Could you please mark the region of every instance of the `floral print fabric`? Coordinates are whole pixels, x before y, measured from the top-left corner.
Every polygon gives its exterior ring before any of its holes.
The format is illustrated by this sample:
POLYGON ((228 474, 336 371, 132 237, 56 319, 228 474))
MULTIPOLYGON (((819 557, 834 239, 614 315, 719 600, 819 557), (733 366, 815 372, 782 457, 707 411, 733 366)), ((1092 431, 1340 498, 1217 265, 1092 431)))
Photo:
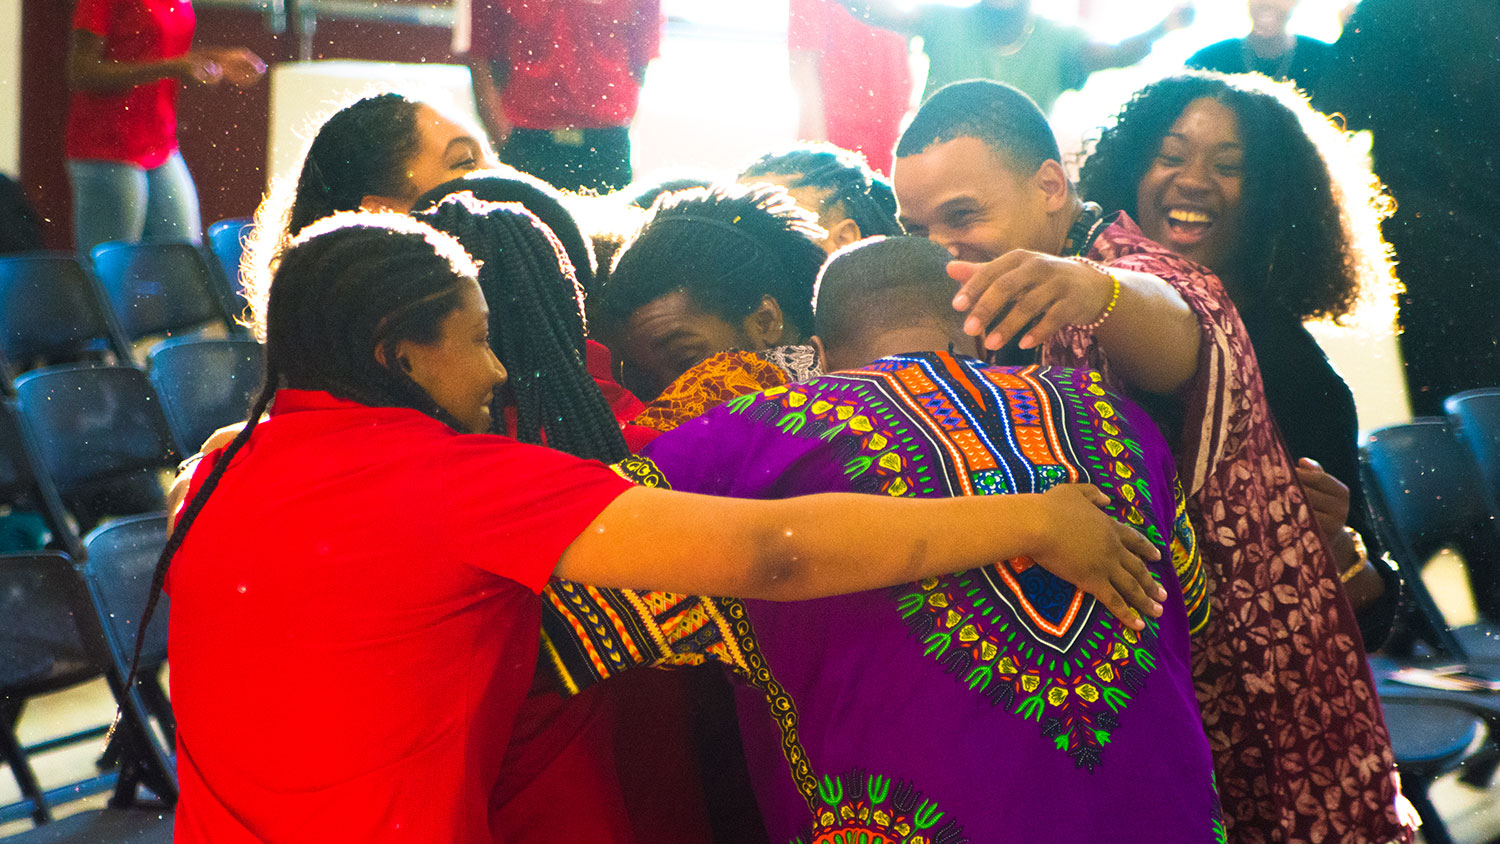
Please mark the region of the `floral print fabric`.
MULTIPOLYGON (((1250 339, 1219 280, 1207 270, 1146 239, 1132 221, 1123 216, 1102 233, 1088 256, 1112 267, 1155 274, 1178 291, 1197 315, 1202 330, 1199 369, 1178 397, 1183 423, 1173 448, 1210 582, 1210 621, 1194 641, 1193 674, 1205 729, 1211 744, 1231 842, 1339 842, 1358 844, 1411 840, 1411 831, 1398 821, 1395 761, 1353 612, 1271 418, 1250 339)), ((1046 364, 1108 370, 1108 362, 1087 331, 1068 330, 1043 349, 1046 364)))

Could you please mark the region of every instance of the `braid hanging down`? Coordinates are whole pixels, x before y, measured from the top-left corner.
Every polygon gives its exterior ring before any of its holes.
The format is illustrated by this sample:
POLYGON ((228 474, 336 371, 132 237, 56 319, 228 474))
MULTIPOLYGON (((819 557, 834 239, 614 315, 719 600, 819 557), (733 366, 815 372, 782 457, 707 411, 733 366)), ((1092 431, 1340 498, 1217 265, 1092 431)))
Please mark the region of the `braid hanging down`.
MULTIPOLYGON (((483 202, 466 193, 455 193, 416 217, 455 237, 480 264, 479 283, 490 309, 491 339, 497 356, 510 374, 509 389, 516 405, 516 439, 548 446, 587 459, 615 462, 630 455, 617 421, 586 367, 582 292, 554 236, 537 218, 519 204, 483 202)), ((497 432, 503 430, 503 415, 495 414, 497 432)))
POLYGON ((333 216, 313 224, 290 246, 276 271, 267 311, 267 338, 263 383, 242 429, 223 450, 195 494, 187 502, 158 559, 125 686, 131 690, 137 676, 145 631, 154 613, 173 558, 236 455, 255 431, 280 387, 323 390, 335 396, 372 406, 410 407, 460 430, 462 426, 399 367, 380 364, 374 351, 384 347, 386 360, 395 360, 394 345, 405 338, 427 343, 437 341, 441 319, 457 306, 463 278, 475 276, 473 263, 456 242, 402 215, 353 213, 333 216))

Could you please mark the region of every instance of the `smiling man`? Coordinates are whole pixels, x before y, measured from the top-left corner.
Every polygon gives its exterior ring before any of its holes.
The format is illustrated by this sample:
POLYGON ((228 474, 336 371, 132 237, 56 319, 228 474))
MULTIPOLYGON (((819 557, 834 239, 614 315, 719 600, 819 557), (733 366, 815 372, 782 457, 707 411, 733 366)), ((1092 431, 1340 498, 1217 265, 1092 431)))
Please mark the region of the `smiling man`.
MULTIPOLYGON (((1042 113, 1019 90, 976 80, 944 87, 925 103, 899 142, 893 180, 903 222, 910 233, 928 236, 954 256, 948 273, 963 284, 953 305, 969 312, 964 330, 997 350, 1019 334, 1018 350, 1038 348, 1042 365, 1097 369, 1107 384, 1142 397, 1171 442, 1211 585, 1213 614, 1194 653, 1193 674, 1205 728, 1211 743, 1230 841, 1315 840, 1333 826, 1345 841, 1392 841, 1406 836, 1395 811, 1399 790, 1390 743, 1363 654, 1354 614, 1267 406, 1260 371, 1241 319, 1219 281, 1208 269, 1149 240, 1127 216, 1106 217, 1079 197, 1060 165, 1058 148, 1042 113), (1305 799, 1317 782, 1340 790, 1337 808, 1305 799), (1297 713, 1348 712, 1348 716, 1310 730, 1297 713)), ((1183 236, 1212 231, 1210 207, 1168 200, 1165 211, 1183 236)))
POLYGON ((1186 383, 1196 371, 1200 342, 1199 324, 1187 302, 1164 278, 1185 263, 1148 239, 1127 219, 1109 220, 1079 197, 1061 165, 1057 143, 1038 107, 1019 90, 999 83, 972 80, 945 87, 924 104, 898 143, 894 180, 902 223, 909 233, 937 241, 956 259, 949 272, 964 285, 955 306, 974 308, 965 328, 973 336, 984 334, 987 349, 999 350, 1016 337, 1022 353, 1053 339, 1093 337, 1124 382, 1150 393, 1171 393, 1186 383))

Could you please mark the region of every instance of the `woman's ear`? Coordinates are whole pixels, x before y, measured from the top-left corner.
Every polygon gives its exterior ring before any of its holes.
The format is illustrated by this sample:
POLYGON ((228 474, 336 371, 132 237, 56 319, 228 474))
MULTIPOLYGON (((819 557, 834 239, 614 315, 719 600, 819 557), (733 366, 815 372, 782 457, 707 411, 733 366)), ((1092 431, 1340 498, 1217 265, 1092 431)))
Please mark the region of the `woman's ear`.
POLYGON ((383 367, 389 368, 391 364, 390 358, 394 357, 396 365, 403 371, 409 374, 413 371, 409 349, 411 345, 410 341, 403 340, 397 342, 394 348, 389 353, 386 346, 377 346, 374 351, 374 356, 378 364, 383 367))
POLYGON ((824 241, 825 250, 830 254, 848 245, 859 241, 863 237, 858 225, 853 219, 847 217, 827 228, 828 234, 824 241))
POLYGON ((781 307, 775 298, 768 295, 763 297, 760 304, 742 323, 741 328, 751 347, 748 351, 757 351, 784 344, 787 332, 781 307))

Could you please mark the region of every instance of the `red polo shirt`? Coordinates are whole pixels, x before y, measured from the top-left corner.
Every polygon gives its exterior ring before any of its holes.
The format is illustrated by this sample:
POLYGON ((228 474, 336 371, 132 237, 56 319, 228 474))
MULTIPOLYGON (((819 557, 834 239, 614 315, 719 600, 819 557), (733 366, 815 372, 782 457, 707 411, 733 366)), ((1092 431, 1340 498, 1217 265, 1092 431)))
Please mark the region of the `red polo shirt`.
MULTIPOLYGON (((281 390, 271 412, 236 458, 191 529, 170 568, 172 695, 177 720, 181 795, 175 824, 177 842, 334 841, 488 843, 503 840, 489 813, 502 763, 536 667, 541 589, 567 545, 629 484, 602 465, 493 435, 461 435, 414 409, 364 407, 320 392, 281 390)), ((194 474, 196 486, 212 467, 206 458, 194 474)))
MULTIPOLYGON (((74 92, 71 96, 65 139, 66 156, 71 159, 100 160, 129 163, 146 168, 158 167, 178 149, 176 108, 179 83, 173 79, 160 79, 119 92, 107 93, 74 92)), ((189 52, 196 20, 189 0, 78 0, 72 27, 103 38, 105 59, 126 62, 153 61, 179 57, 189 52)))
POLYGON ((909 105, 912 89, 907 40, 902 35, 863 23, 836 0, 789 0, 788 50, 818 54, 827 140, 838 146, 862 152, 872 168, 889 176, 900 123, 909 105))
POLYGON ((636 112, 639 90, 638 76, 658 52, 662 22, 659 0, 553 0, 474 0, 471 13, 472 29, 470 56, 509 63, 510 71, 502 96, 506 118, 517 127, 532 129, 628 127, 636 112))

